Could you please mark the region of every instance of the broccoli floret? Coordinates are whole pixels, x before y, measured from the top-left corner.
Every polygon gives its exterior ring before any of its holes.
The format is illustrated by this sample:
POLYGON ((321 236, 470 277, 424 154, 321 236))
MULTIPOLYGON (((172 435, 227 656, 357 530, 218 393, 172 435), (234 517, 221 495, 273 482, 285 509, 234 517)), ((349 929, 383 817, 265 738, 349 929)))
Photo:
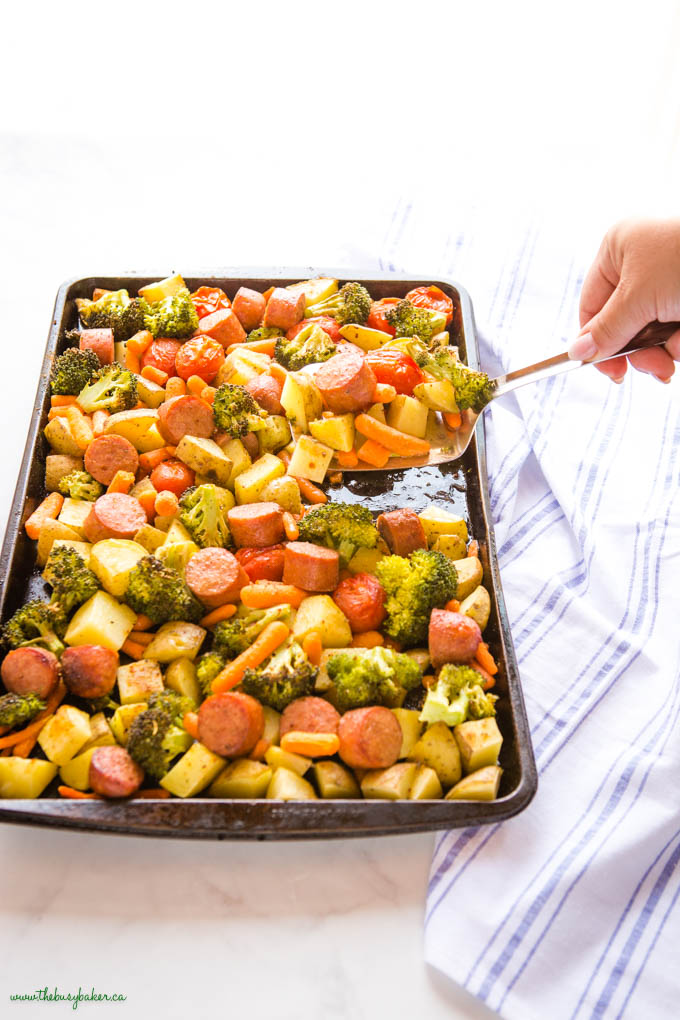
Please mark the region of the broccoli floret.
POLYGON ((372 300, 369 293, 364 286, 356 282, 348 282, 335 293, 324 299, 308 307, 304 314, 308 318, 324 315, 334 317, 340 326, 348 323, 365 324, 371 310, 372 300))
POLYGON ((190 534, 195 543, 202 548, 211 547, 233 548, 233 543, 227 521, 225 505, 218 492, 217 486, 207 483, 197 486, 192 486, 184 492, 180 500, 179 509, 180 520, 190 534))
POLYGON ((186 695, 182 695, 171 689, 166 688, 162 691, 152 694, 148 701, 148 705, 149 709, 159 709, 170 715, 172 722, 181 725, 183 718, 186 713, 195 711, 197 705, 192 698, 186 695))
POLYGON ((188 749, 192 740, 187 732, 173 722, 172 715, 160 707, 152 707, 142 712, 133 720, 128 733, 127 749, 133 759, 154 779, 160 779, 167 773, 174 758, 188 749))
POLYGON ((287 605, 280 605, 264 610, 247 610, 244 614, 219 623, 215 627, 213 633, 213 649, 226 661, 232 659, 246 650, 255 639, 269 623, 279 620, 286 622, 290 621, 292 613, 291 607, 287 605))
POLYGON ((140 297, 130 300, 127 290, 121 290, 109 295, 105 295, 97 301, 87 304, 81 304, 79 311, 81 320, 86 328, 108 328, 112 329, 115 340, 119 342, 126 341, 135 334, 145 328, 145 316, 150 313, 150 307, 144 299, 140 297))
POLYGON ((54 546, 49 555, 43 573, 43 578, 52 588, 51 604, 58 604, 66 615, 92 597, 100 587, 97 576, 88 567, 78 551, 70 545, 54 546))
POLYGON ((385 313, 385 317, 389 323, 395 330, 395 337, 418 337, 426 343, 437 333, 442 331, 446 324, 446 314, 418 307, 404 298, 385 313))
POLYGON ((212 694, 212 683, 215 678, 227 663, 227 659, 214 650, 204 654, 197 660, 196 667, 196 674, 199 685, 202 692, 205 696, 212 694))
POLYGON ((335 343, 325 331, 314 322, 299 331, 295 338, 289 341, 282 336, 276 341, 274 359, 290 371, 297 371, 309 364, 325 362, 336 352, 335 343))
POLYGON ((202 618, 204 611, 200 603, 175 570, 165 566, 152 554, 141 559, 130 572, 124 599, 131 608, 148 616, 156 624, 179 620, 197 623, 202 618))
POLYGON ((264 420, 266 413, 260 407, 244 386, 226 383, 217 388, 213 402, 213 412, 217 428, 225 432, 234 438, 242 437, 249 432, 261 430, 265 425, 264 420))
POLYGON ((261 326, 247 333, 246 342, 248 342, 271 339, 285 336, 285 331, 277 327, 267 327, 261 326))
POLYGON ((3 640, 12 649, 28 645, 41 645, 60 657, 64 649, 62 639, 65 633, 67 624, 66 616, 59 604, 51 604, 38 599, 30 601, 16 611, 3 628, 3 640))
POLYGON ((95 375, 93 381, 82 389, 78 396, 78 404, 82 410, 88 414, 98 410, 107 410, 112 413, 132 409, 138 402, 137 382, 134 374, 127 370, 117 363, 102 367, 95 375))
POLYGON ((433 550, 417 549, 407 558, 395 555, 386 556, 376 565, 376 575, 386 594, 385 608, 388 616, 382 627, 385 633, 404 646, 413 647, 425 642, 427 637, 430 615, 433 608, 440 608, 457 595, 457 572, 451 561, 443 554, 433 550))
POLYGON ((144 318, 144 324, 154 337, 188 338, 198 329, 198 316, 188 289, 183 288, 176 293, 152 304, 144 318))
POLYGON ((52 373, 51 388, 53 394, 76 396, 89 384, 93 377, 100 369, 100 362, 95 352, 90 349, 82 350, 76 347, 69 347, 55 359, 52 373))
POLYGON ((483 680, 481 674, 471 667, 464 665, 446 664, 441 670, 436 684, 428 690, 420 717, 421 721, 429 723, 444 722, 449 726, 455 726, 469 718, 481 718, 495 715, 495 706, 496 696, 485 693, 482 686, 483 680))
POLYGON ((8 693, 0 698, 0 726, 12 728, 24 725, 36 716, 39 712, 45 708, 45 702, 33 694, 23 695, 8 693))
POLYGON ((335 550, 339 553, 341 568, 345 568, 359 548, 374 548, 378 542, 379 534, 373 523, 371 512, 366 507, 356 504, 347 504, 339 502, 331 502, 324 504, 317 504, 308 511, 299 523, 299 540, 322 545, 335 550))
POLYGON ((405 692, 420 685, 422 677, 421 669, 411 657, 388 648, 379 647, 368 650, 336 652, 329 660, 327 667, 328 675, 334 683, 333 700, 340 712, 373 704, 395 707, 401 703, 405 692))
POLYGON ((469 408, 479 414, 492 398, 494 391, 494 386, 486 373, 476 372, 460 362, 454 350, 448 347, 441 347, 432 352, 422 349, 415 350, 413 354, 414 359, 421 368, 435 378, 450 381, 454 387, 456 403, 461 411, 469 408))
POLYGON ((121 706, 108 694, 95 698, 90 698, 86 699, 90 714, 102 712, 114 712, 121 706))
POLYGON ((318 670, 310 662, 300 646, 294 642, 279 649, 257 669, 247 669, 243 677, 241 688, 244 692, 256 698, 264 705, 269 706, 277 711, 282 711, 292 700, 312 694, 318 670))
POLYGON ((71 498, 89 501, 94 501, 105 492, 105 487, 94 479, 87 471, 74 470, 60 479, 58 487, 60 493, 71 498))

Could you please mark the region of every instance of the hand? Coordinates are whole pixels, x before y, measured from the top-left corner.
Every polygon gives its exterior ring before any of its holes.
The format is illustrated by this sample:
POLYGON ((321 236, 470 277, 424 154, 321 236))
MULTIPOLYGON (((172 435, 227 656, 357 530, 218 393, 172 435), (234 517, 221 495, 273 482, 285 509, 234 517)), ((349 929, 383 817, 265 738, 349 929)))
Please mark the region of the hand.
MULTIPOLYGON (((579 336, 569 349, 569 356, 575 360, 589 360, 615 353, 631 340, 642 328, 655 319, 664 322, 680 320, 680 220, 628 220, 615 225, 605 235, 596 258, 587 275, 582 289, 579 313, 581 329, 579 336)), ((680 360, 680 329, 664 345, 612 359, 595 367, 617 383, 624 379, 628 360, 637 370, 653 375, 662 382, 669 382, 675 370, 674 361, 680 360)))

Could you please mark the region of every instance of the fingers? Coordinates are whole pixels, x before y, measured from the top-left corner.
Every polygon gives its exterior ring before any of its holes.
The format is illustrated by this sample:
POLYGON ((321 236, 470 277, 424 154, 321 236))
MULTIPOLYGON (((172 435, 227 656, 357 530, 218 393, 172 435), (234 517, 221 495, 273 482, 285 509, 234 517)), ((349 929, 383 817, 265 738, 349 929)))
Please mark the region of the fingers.
POLYGON ((668 340, 665 345, 665 349, 674 361, 680 361, 680 330, 677 330, 668 340))
POLYGON ((594 366, 600 373, 606 376, 612 381, 618 383, 623 382, 628 366, 628 362, 625 356, 614 358, 594 366))
POLYGON ((629 296, 627 289, 621 281, 600 311, 587 322, 587 329, 569 348, 569 357, 575 360, 588 361, 615 354, 619 350, 650 321, 650 316, 640 303, 629 296))
POLYGON ((642 372, 655 376, 659 381, 666 382, 670 380, 675 370, 675 364, 669 353, 662 347, 656 347, 637 352, 629 356, 629 360, 634 368, 642 372))
POLYGON ((586 275, 581 292, 579 308, 579 321, 581 328, 592 319, 602 308, 612 295, 619 280, 619 272, 613 264, 610 254, 607 234, 602 242, 595 261, 586 275))

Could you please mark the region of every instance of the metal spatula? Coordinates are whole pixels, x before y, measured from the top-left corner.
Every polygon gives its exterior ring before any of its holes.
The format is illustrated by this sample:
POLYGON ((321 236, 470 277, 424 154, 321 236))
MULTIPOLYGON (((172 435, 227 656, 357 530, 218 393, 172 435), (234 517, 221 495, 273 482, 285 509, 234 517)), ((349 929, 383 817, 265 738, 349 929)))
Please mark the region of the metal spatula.
MULTIPOLYGON (((352 473, 362 471, 389 471, 427 465, 443 464, 457 459, 463 455, 471 440, 479 415, 468 409, 462 412, 462 424, 457 430, 448 430, 440 415, 431 415, 426 436, 431 445, 430 453, 425 457, 391 458, 385 468, 379 469, 360 463, 351 469, 352 473)), ((528 384, 580 368, 584 365, 596 363, 571 360, 564 352, 551 358, 504 375, 492 380, 493 392, 489 402, 528 384)), ((680 327, 678 322, 663 323, 655 320, 638 333, 627 345, 614 355, 596 361, 605 361, 611 358, 664 344, 680 327)))

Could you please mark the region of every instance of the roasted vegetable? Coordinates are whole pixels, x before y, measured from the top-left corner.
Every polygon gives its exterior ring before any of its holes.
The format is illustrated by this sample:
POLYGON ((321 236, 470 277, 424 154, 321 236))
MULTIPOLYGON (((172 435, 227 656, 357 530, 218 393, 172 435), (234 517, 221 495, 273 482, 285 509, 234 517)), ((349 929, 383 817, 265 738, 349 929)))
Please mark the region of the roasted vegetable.
POLYGON ((136 379, 133 373, 125 369, 118 363, 106 366, 96 373, 91 383, 83 388, 78 395, 78 406, 88 414, 98 410, 106 410, 113 413, 132 409, 137 404, 138 396, 136 379))
POLYGON ((166 297, 152 304, 144 318, 144 326, 155 337, 188 338, 198 329, 198 317, 195 306, 187 289, 183 288, 176 293, 166 297))
POLYGON ((327 672, 334 685, 332 698, 341 714, 352 709, 374 704, 392 707, 399 705, 405 692, 420 685, 422 678, 422 673, 418 663, 409 656, 384 647, 378 647, 374 649, 339 651, 330 658, 327 665, 327 672))
POLYGON ((226 510, 220 502, 217 487, 211 484, 203 484, 198 486, 193 486, 186 490, 181 497, 179 513, 180 520, 187 530, 196 544, 202 548, 213 547, 234 548, 227 521, 226 510))
POLYGON ((312 694, 318 668, 312 665, 300 646, 293 642, 279 649, 259 668, 246 670, 241 685, 243 691, 258 699, 263 704, 281 712, 292 700, 312 694))
POLYGON ((417 549, 407 558, 395 555, 386 556, 376 565, 376 575, 386 593, 385 608, 388 616, 382 627, 385 633, 406 647, 413 647, 426 642, 430 615, 433 608, 442 608, 450 599, 455 598, 457 589, 457 577, 455 568, 447 557, 437 551, 417 549))
POLYGON ((33 694, 21 695, 9 693, 0 698, 0 726, 4 727, 13 728, 24 725, 31 721, 39 712, 45 708, 45 702, 33 694))
POLYGON ((62 640, 66 627, 66 617, 61 607, 57 604, 50 604, 37 599, 30 601, 16 611, 3 628, 3 640, 12 649, 27 645, 41 645, 59 656, 65 650, 62 640))
POLYGON ((442 667, 435 685, 428 690, 420 716, 421 721, 429 723, 444 722, 448 726, 455 726, 469 719, 479 719, 495 715, 495 704, 497 697, 483 690, 483 677, 478 671, 466 665, 448 664, 442 667))
POLYGON ((281 337, 276 341, 274 359, 290 371, 297 371, 309 364, 324 362, 336 353, 336 347, 334 342, 324 330, 316 324, 310 324, 302 328, 292 340, 281 337))
POLYGON ((100 368, 99 358, 91 349, 81 350, 76 347, 69 347, 55 359, 52 373, 51 388, 53 394, 77 396, 89 383, 100 368))
POLYGON ((241 437, 252 431, 256 431, 264 428, 266 413, 259 406, 244 386, 226 383, 217 388, 213 402, 213 411, 217 428, 235 438, 241 437))
POLYGON ((299 540, 322 545, 335 550, 339 553, 341 567, 346 567, 359 548, 373 548, 377 545, 379 534, 373 523, 371 512, 366 507, 356 504, 347 504, 335 502, 312 506, 299 523, 299 540))
POLYGON ((371 309, 372 301, 370 295, 364 286, 356 282, 348 282, 338 291, 326 298, 314 304, 308 306, 305 312, 307 318, 325 315, 335 318, 339 325, 350 323, 365 324, 371 309))
POLYGON ((145 614, 157 624, 173 621, 197 622, 205 614, 202 606, 176 571, 163 565, 155 556, 146 556, 131 570, 124 598, 127 603, 135 612, 145 614))
POLYGON ((74 470, 60 479, 58 486, 58 491, 65 496, 78 500, 95 501, 104 493, 105 487, 94 479, 86 470, 74 470))
POLYGON ((65 615, 69 615, 76 608, 91 598, 100 587, 98 578, 89 568, 77 550, 69 545, 60 545, 52 548, 43 572, 44 579, 53 588, 51 602, 58 605, 65 615))

